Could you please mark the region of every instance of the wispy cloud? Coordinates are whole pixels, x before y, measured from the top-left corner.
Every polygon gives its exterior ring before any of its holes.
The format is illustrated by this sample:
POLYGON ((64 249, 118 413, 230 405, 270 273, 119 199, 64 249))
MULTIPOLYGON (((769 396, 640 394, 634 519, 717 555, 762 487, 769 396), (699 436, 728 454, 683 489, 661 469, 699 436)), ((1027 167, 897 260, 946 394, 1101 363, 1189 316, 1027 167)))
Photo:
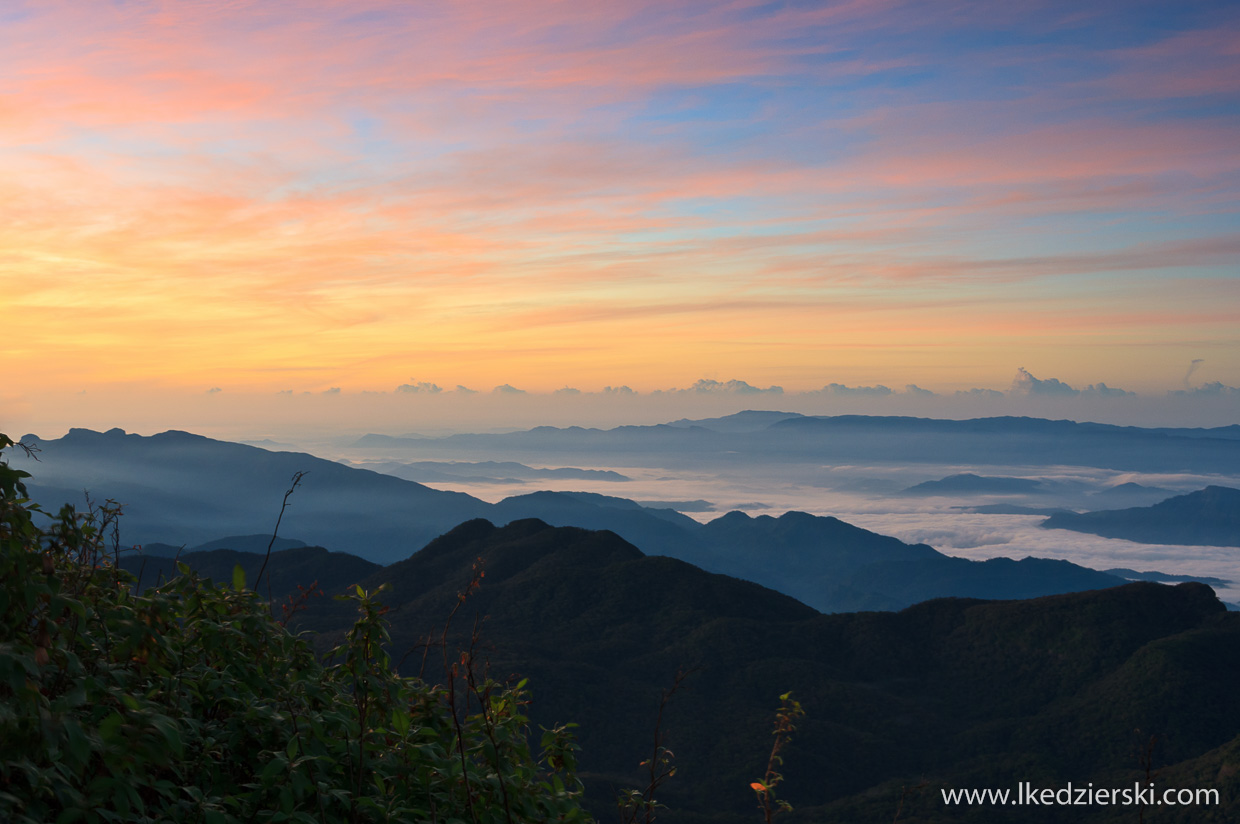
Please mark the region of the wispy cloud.
POLYGON ((509 379, 532 390, 630 380, 646 391, 727 366, 791 393, 823 385, 823 370, 868 369, 847 383, 935 384, 913 364, 975 365, 960 386, 1064 344, 1108 343, 1083 367, 1126 385, 1148 378, 1116 353, 1126 346, 1158 342, 1158 366, 1174 386, 1189 342, 1215 353, 1223 385, 1236 384, 1236 258, 1240 253, 1237 11, 1226 7, 1170 9, 1155 22, 1139 10, 1051 2, 925 7, 897 0, 853 0, 834 4, 496 2, 412 5, 391 0, 94 4, 63 1, 9 4, 0 46, 0 277, 12 341, 0 345, 21 383, 147 381, 269 387, 262 369, 324 367, 309 391, 340 383, 421 395, 435 384, 404 383, 410 362, 482 387, 509 379), (899 369, 875 353, 894 349, 910 355, 899 369))

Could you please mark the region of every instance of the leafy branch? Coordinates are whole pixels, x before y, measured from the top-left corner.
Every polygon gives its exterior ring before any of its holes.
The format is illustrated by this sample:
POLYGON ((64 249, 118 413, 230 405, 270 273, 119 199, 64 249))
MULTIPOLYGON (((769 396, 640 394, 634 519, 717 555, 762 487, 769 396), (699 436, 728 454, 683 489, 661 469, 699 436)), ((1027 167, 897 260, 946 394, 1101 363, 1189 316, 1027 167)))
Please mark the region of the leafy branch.
POLYGON ((792 811, 792 805, 785 800, 777 798, 775 790, 783 781, 785 777, 777 770, 783 765, 783 759, 780 753, 789 742, 792 734, 796 729, 796 724, 805 714, 801 704, 792 698, 790 692, 780 696, 780 706, 776 713, 776 720, 773 731, 774 741, 763 780, 751 782, 750 786, 755 792, 766 824, 770 824, 777 813, 792 811))

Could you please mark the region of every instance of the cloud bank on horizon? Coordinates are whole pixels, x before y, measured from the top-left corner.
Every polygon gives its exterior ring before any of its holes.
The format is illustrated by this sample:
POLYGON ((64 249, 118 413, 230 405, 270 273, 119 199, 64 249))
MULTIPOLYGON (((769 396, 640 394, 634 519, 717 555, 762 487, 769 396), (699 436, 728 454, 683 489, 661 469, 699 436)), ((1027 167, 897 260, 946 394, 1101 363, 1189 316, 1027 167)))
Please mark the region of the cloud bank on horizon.
MULTIPOLYGON (((921 399, 940 398, 946 394, 911 384, 896 390, 881 384, 870 386, 853 386, 832 382, 819 389, 791 392, 778 385, 760 387, 738 379, 723 381, 703 377, 686 388, 657 389, 643 393, 624 385, 616 387, 607 386, 595 391, 566 386, 548 393, 534 393, 564 397, 601 396, 628 396, 671 397, 691 395, 702 396, 763 396, 818 397, 838 399, 859 398, 869 399, 902 396, 921 399)), ((1087 399, 1136 398, 1141 394, 1101 382, 1078 389, 1056 378, 1040 379, 1021 366, 1007 391, 976 387, 952 392, 950 396, 960 399, 1015 398, 1078 398, 1087 399)), ((1160 395, 1170 398, 1210 397, 1240 399, 1240 389, 1214 380, 1192 388, 1186 382, 1186 389, 1170 390, 1160 395)), ((438 384, 417 380, 394 387, 395 394, 435 395, 444 391, 438 384)), ((492 395, 528 395, 529 391, 506 383, 489 390, 492 395)), ((455 393, 477 394, 477 391, 458 385, 455 393)), ((341 389, 334 387, 331 392, 338 393, 341 389)), ((217 387, 208 392, 223 391, 217 387)), ((1192 363, 1199 366, 1201 358, 1192 363)), ((367 390, 367 394, 382 394, 367 390)))
POLYGON ((882 384, 853 386, 832 381, 818 389, 791 391, 777 385, 760 386, 744 380, 703 378, 686 387, 638 391, 626 385, 584 389, 567 385, 552 391, 528 390, 506 382, 487 390, 457 385, 453 390, 416 378, 386 390, 334 386, 318 391, 285 389, 258 393, 242 387, 213 387, 193 393, 135 387, 82 390, 60 394, 42 410, 35 404, 8 401, 0 394, 0 406, 6 407, 3 425, 14 431, 36 432, 42 437, 55 437, 76 426, 103 431, 115 427, 150 434, 176 428, 231 440, 280 437, 305 443, 373 432, 429 435, 521 429, 547 425, 608 427, 720 417, 751 409, 811 415, 887 415, 958 419, 1021 415, 1137 426, 1234 427, 1240 419, 1240 388, 1211 380, 1156 394, 1139 393, 1100 382, 1079 388, 1057 378, 1039 378, 1021 367, 1007 390, 980 387, 941 392, 911 384, 895 389, 882 384))
POLYGON ((5 300, 6 404, 37 404, 56 388, 132 387, 332 395, 364 390, 428 396, 541 394, 631 380, 611 395, 674 393, 818 395, 822 399, 1053 397, 1235 397, 1240 381, 1240 9, 1233 2, 965 3, 933 9, 909 2, 606 2, 572 5, 542 0, 441 4, 364 0, 303 2, 15 2, 0 10, 0 288, 5 300), (1008 390, 978 388, 1017 362, 1029 367, 1008 390), (452 375, 457 388, 407 381, 411 363, 424 375, 452 375), (726 373, 753 381, 703 380, 680 391, 688 376, 726 373))

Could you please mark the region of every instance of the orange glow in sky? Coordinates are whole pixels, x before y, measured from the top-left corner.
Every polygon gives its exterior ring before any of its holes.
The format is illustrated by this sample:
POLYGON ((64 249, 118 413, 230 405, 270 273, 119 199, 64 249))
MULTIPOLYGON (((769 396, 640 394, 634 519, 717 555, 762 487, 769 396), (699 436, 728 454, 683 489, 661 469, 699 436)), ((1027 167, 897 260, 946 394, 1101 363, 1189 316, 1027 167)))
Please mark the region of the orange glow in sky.
POLYGON ((643 394, 733 378, 798 394, 838 385, 918 386, 945 397, 980 387, 1007 392, 1018 366, 1081 389, 1101 382, 1149 398, 1200 390, 1240 411, 1240 22, 1240 8, 1228 3, 1138 3, 1084 14, 1078 3, 967 4, 949 15, 899 2, 788 3, 565 3, 537 0, 461 3, 8 2, 0 12, 0 343, 6 373, 0 415, 37 422, 76 393, 107 395, 122 418, 125 398, 198 397, 213 389, 256 397, 329 391, 393 393, 411 380, 484 390, 504 383, 535 393, 625 385, 643 394))

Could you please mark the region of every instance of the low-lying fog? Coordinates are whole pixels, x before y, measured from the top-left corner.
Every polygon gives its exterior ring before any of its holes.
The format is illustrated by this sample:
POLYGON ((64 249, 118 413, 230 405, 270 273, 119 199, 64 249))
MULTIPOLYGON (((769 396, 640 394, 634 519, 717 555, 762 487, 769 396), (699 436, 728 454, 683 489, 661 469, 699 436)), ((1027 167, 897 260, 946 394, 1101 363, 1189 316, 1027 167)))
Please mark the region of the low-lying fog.
MULTIPOLYGON (((421 481, 435 488, 465 492, 490 502, 539 490, 586 491, 633 499, 648 505, 665 501, 696 520, 707 521, 736 508, 755 516, 795 510, 836 517, 859 526, 912 543, 926 543, 947 554, 976 559, 1033 556, 1068 560, 1098 569, 1119 568, 1221 578, 1233 583, 1215 588, 1223 600, 1240 603, 1240 548, 1145 544, 1038 526, 1046 515, 1021 513, 1019 509, 1048 510, 1058 508, 1082 511, 1147 506, 1161 499, 1215 485, 1240 487, 1240 474, 1148 474, 1079 467, 935 465, 869 465, 813 466, 772 463, 749 465, 725 472, 654 466, 624 465, 612 453, 605 463, 573 462, 575 468, 613 471, 629 479, 624 481, 587 479, 518 481, 487 476, 448 481, 421 481), (904 492, 915 485, 967 473, 989 478, 1019 478, 1039 482, 1038 491, 1022 494, 912 494, 904 492), (1135 484, 1148 489, 1123 488, 1132 492, 1107 492, 1123 484, 1135 484)), ((377 455, 375 449, 336 449, 332 458, 391 472, 390 462, 404 463, 429 459, 396 449, 397 454, 377 455)), ((473 453, 451 458, 438 453, 432 457, 444 473, 464 475, 480 469, 464 466, 453 472, 451 461, 476 462, 484 459, 473 453)), ((523 465, 542 469, 563 467, 533 463, 526 456, 523 465)))

